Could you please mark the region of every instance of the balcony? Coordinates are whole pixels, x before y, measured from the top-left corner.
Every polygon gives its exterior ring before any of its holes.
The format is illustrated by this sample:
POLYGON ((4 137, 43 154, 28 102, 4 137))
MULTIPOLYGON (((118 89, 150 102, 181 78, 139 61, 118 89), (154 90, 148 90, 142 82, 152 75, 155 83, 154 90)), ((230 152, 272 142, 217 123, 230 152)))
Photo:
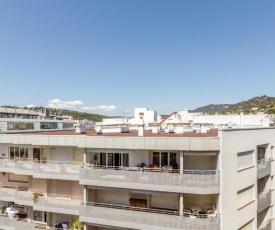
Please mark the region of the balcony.
POLYGON ((36 222, 38 221, 33 221, 29 219, 25 219, 11 218, 4 214, 5 215, 0 215, 0 229, 9 230, 25 230, 36 229, 36 226, 39 230, 39 227, 43 227, 46 226, 46 223, 36 222))
POLYGON ((17 187, 6 185, 4 185, 0 184, 0 200, 5 201, 15 201, 15 198, 16 190, 19 188, 17 187))
POLYGON ((257 175, 258 179, 259 179, 268 175, 271 174, 271 165, 272 159, 270 158, 265 158, 267 159, 263 159, 258 161, 257 170, 257 175))
POLYGON ((29 175, 33 175, 33 170, 35 162, 34 163, 33 159, 25 159, 23 160, 17 160, 16 162, 15 173, 18 174, 29 175))
POLYGON ((14 173, 15 169, 15 161, 14 159, 2 158, 0 160, 0 171, 3 172, 7 172, 14 173))
POLYGON ((34 163, 33 176, 36 178, 54 179, 69 180, 79 180, 79 172, 81 164, 80 162, 61 162, 45 161, 38 163, 34 163))
POLYGON ((42 196, 38 196, 38 198, 36 202, 34 202, 33 207, 34 210, 59 213, 66 214, 75 215, 79 215, 79 206, 83 200, 83 198, 82 197, 72 196, 67 196, 55 194, 45 194, 42 196))
POLYGON ((208 194, 219 193, 220 179, 219 171, 213 170, 200 171, 192 170, 184 170, 182 175, 179 170, 167 169, 155 169, 132 167, 123 167, 125 168, 117 167, 95 166, 87 167, 86 165, 81 167, 80 172, 80 184, 96 186, 115 187, 146 190, 170 192, 204 194, 208 194))
POLYGON ((267 221, 261 225, 261 226, 256 229, 259 230, 271 230, 271 220, 269 220, 267 221))
POLYGON ((267 191, 269 192, 266 192, 258 194, 258 200, 257 207, 257 211, 260 212, 265 209, 271 205, 271 191, 267 191))
POLYGON ((29 190, 26 188, 18 188, 15 193, 15 203, 17 204, 29 206, 33 206, 33 193, 38 191, 36 190, 29 190))
POLYGON ((189 213, 185 213, 181 217, 177 211, 171 211, 155 209, 151 209, 116 205, 97 203, 90 203, 86 204, 80 204, 80 221, 96 224, 108 225, 120 228, 146 229, 155 230, 175 230, 179 229, 206 230, 220 230, 220 224, 219 215, 209 215, 205 214, 191 215, 189 213))
POLYGON ((10 218, 6 215, 0 215, 0 229, 9 230, 15 230, 15 223, 16 219, 14 218, 12 219, 10 218))

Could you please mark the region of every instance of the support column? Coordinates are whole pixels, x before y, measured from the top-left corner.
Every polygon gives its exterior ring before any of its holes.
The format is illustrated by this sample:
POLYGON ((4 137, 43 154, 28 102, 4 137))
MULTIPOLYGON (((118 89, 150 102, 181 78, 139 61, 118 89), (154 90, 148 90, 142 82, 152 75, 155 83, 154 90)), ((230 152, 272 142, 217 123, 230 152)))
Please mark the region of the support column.
POLYGON ((84 162, 84 164, 87 163, 87 148, 84 148, 84 153, 82 154, 84 154, 83 158, 84 162))
POLYGON ((87 185, 84 185, 84 192, 83 197, 84 203, 85 205, 88 201, 88 190, 87 185))
POLYGON ((183 174, 183 166, 184 160, 183 159, 184 155, 183 151, 180 151, 180 174, 183 174))
POLYGON ((184 216, 183 215, 184 208, 183 197, 183 193, 178 194, 180 195, 179 200, 179 209, 180 217, 184 216))

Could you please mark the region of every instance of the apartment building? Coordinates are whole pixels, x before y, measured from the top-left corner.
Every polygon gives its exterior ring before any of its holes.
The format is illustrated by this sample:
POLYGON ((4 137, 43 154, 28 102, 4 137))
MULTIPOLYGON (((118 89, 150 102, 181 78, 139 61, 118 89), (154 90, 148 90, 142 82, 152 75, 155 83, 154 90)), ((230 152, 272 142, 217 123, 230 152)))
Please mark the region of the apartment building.
POLYGON ((274 229, 274 164, 275 128, 250 128, 248 129, 210 129, 206 133, 194 132, 185 132, 181 134, 135 130, 131 129, 127 132, 108 132, 99 134, 94 130, 82 130, 78 134, 73 130, 35 131, 31 133, 0 133, 0 202, 0 207, 3 213, 0 217, 0 229, 22 230, 27 229, 49 229, 56 226, 71 228, 73 222, 79 219, 83 222, 85 230, 135 229, 162 230, 174 230, 178 229, 207 230, 274 229), (5 215, 5 207, 12 207, 17 210, 15 215, 5 215))

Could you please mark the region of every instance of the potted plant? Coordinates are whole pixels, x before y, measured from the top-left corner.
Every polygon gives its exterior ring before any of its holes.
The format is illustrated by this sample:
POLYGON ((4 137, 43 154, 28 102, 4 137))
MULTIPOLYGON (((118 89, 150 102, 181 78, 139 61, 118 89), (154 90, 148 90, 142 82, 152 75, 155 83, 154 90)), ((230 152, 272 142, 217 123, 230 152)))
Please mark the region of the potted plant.
POLYGON ((73 222, 72 226, 72 230, 82 230, 83 226, 83 223, 81 221, 77 220, 73 222))
POLYGON ((33 194, 33 198, 32 199, 34 203, 37 203, 38 199, 39 196, 43 196, 43 193, 41 192, 34 192, 33 194))

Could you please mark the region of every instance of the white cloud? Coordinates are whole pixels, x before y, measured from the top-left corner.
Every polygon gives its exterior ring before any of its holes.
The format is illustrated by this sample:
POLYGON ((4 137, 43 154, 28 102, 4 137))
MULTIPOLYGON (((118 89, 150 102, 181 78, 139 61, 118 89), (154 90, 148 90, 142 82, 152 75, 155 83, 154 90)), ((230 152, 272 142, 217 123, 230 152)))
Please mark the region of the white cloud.
POLYGON ((75 109, 81 106, 84 106, 84 103, 83 102, 78 100, 68 101, 63 101, 59 99, 53 99, 48 101, 47 107, 51 108, 68 109, 75 109))
MULTIPOLYGON (((47 107, 51 108, 66 109, 84 110, 89 111, 97 111, 110 112, 118 110, 116 109, 118 108, 114 105, 106 105, 90 106, 86 106, 82 101, 78 100, 67 101, 63 101, 57 98, 55 99, 49 100, 47 103, 47 107)), ((35 105, 29 105, 31 107, 35 105)))
POLYGON ((81 109, 94 111, 97 110, 107 112, 116 111, 117 107, 116 109, 116 106, 112 105, 98 105, 100 106, 92 107, 84 107, 81 109))
POLYGON ((28 108, 37 107, 35 105, 31 104, 24 106, 28 108))
POLYGON ((86 106, 81 109, 86 110, 88 110, 93 111, 99 109, 96 107, 86 107, 86 106))

